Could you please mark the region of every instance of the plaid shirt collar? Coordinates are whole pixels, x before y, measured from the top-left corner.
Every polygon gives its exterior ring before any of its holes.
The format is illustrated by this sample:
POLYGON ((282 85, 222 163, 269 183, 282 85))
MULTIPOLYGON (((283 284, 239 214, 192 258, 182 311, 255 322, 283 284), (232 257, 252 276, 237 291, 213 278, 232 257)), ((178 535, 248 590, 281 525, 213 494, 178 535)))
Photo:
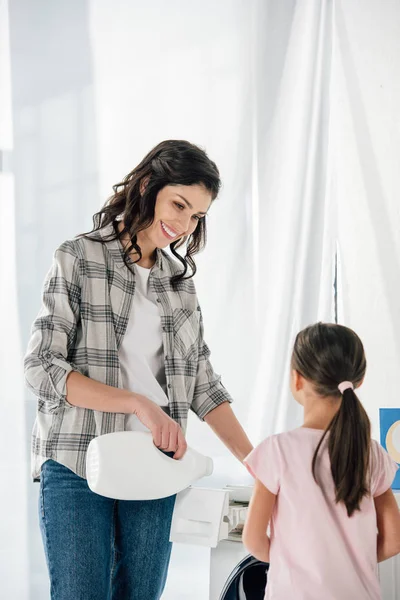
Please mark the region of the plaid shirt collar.
MULTIPOLYGON (((113 224, 110 224, 88 235, 92 239, 101 241, 106 245, 109 252, 114 261, 116 268, 120 269, 125 268, 127 264, 132 266, 135 264, 129 255, 125 262, 125 257, 123 247, 119 239, 112 239, 115 235, 115 229, 113 224)), ((156 259, 155 266, 163 272, 166 266, 166 261, 163 255, 163 251, 156 247, 156 259)))

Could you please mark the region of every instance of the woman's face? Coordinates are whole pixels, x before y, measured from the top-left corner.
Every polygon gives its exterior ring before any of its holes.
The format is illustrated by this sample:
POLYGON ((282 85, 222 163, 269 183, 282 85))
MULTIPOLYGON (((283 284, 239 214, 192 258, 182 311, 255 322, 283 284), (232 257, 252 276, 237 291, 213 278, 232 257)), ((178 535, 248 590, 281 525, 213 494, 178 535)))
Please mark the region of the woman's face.
POLYGON ((212 198, 211 193, 201 185, 167 185, 158 193, 155 206, 154 220, 151 226, 144 231, 140 232, 140 236, 146 236, 146 242, 150 244, 155 248, 164 248, 173 242, 181 238, 192 234, 198 225, 200 219, 204 218, 211 204, 212 198))

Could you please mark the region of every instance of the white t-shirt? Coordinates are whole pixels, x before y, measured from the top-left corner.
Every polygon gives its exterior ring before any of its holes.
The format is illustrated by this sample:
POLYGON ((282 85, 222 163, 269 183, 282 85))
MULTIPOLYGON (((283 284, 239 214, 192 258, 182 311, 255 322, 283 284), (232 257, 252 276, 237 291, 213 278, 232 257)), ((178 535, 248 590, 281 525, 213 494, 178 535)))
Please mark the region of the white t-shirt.
MULTIPOLYGON (((129 390, 145 396, 160 406, 168 406, 167 387, 166 379, 160 314, 155 295, 149 288, 149 282, 150 270, 135 264, 134 267, 136 279, 135 293, 133 298, 130 316, 126 332, 119 351, 119 356, 123 387, 129 390)), ((136 430, 149 431, 135 415, 126 415, 125 430, 136 430)))

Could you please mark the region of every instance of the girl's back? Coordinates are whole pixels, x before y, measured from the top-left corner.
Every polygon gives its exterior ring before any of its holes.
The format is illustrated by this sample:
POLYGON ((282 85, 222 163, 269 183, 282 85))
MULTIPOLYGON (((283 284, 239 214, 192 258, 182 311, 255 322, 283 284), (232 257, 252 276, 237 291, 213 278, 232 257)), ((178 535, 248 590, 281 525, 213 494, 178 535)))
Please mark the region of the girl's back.
POLYGON ((329 437, 328 433, 318 454, 316 466, 317 484, 312 474, 311 463, 318 444, 324 432, 320 430, 303 427, 267 438, 246 458, 246 463, 253 475, 262 482, 269 491, 277 497, 271 520, 270 568, 265 599, 274 600, 377 600, 381 598, 377 570, 377 524, 374 497, 381 495, 390 487, 397 467, 377 442, 372 441, 370 466, 371 494, 362 499, 359 509, 349 518, 344 503, 336 503, 334 482, 332 476, 327 445, 329 437))

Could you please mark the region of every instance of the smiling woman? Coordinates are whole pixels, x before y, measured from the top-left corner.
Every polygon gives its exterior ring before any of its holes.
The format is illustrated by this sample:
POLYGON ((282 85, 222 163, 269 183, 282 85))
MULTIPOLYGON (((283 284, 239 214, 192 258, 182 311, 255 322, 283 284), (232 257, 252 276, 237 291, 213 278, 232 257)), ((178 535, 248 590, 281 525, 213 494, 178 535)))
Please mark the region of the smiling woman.
POLYGON ((164 141, 153 149, 125 179, 114 187, 114 194, 94 217, 93 230, 61 245, 55 253, 53 266, 45 282, 42 309, 35 322, 25 361, 27 384, 39 399, 33 437, 33 477, 40 480, 40 522, 51 581, 52 597, 61 600, 107 598, 111 586, 113 598, 159 600, 164 587, 171 549, 169 533, 175 497, 143 502, 115 501, 91 492, 84 477, 88 443, 97 436, 117 431, 150 430, 155 445, 178 460, 186 451, 185 432, 189 408, 207 423, 239 460, 243 460, 252 447, 229 405, 231 399, 209 361, 210 352, 203 336, 203 321, 192 277, 196 269, 192 256, 204 246, 206 237, 206 215, 220 188, 219 170, 202 150, 186 141, 164 141), (176 251, 181 245, 187 247, 184 257, 176 251), (168 246, 178 261, 163 250, 168 246))
MULTIPOLYGON (((175 249, 187 241, 199 226, 199 222, 204 219, 212 200, 211 192, 205 188, 203 184, 194 184, 189 186, 179 185, 167 185, 158 193, 154 210, 154 219, 152 224, 144 230, 137 232, 137 242, 138 249, 133 248, 131 255, 133 261, 142 266, 151 267, 154 263, 154 248, 163 248, 173 243, 175 249)), ((130 237, 124 234, 125 247, 129 247, 130 237)), ((124 221, 118 226, 121 233, 124 228, 124 221)), ((202 232, 205 233, 205 226, 202 232)))
POLYGON ((167 140, 158 145, 119 183, 114 186, 114 193, 103 208, 94 217, 94 231, 98 231, 110 224, 118 222, 118 230, 110 237, 120 239, 123 244, 126 258, 130 255, 133 260, 143 266, 153 266, 155 259, 155 249, 170 246, 171 251, 184 267, 173 279, 173 284, 184 278, 192 277, 197 272, 193 258, 206 244, 206 224, 205 217, 211 204, 218 194, 221 184, 218 168, 202 149, 186 141, 176 140, 167 140), (183 258, 176 250, 186 244, 186 254, 183 258))

